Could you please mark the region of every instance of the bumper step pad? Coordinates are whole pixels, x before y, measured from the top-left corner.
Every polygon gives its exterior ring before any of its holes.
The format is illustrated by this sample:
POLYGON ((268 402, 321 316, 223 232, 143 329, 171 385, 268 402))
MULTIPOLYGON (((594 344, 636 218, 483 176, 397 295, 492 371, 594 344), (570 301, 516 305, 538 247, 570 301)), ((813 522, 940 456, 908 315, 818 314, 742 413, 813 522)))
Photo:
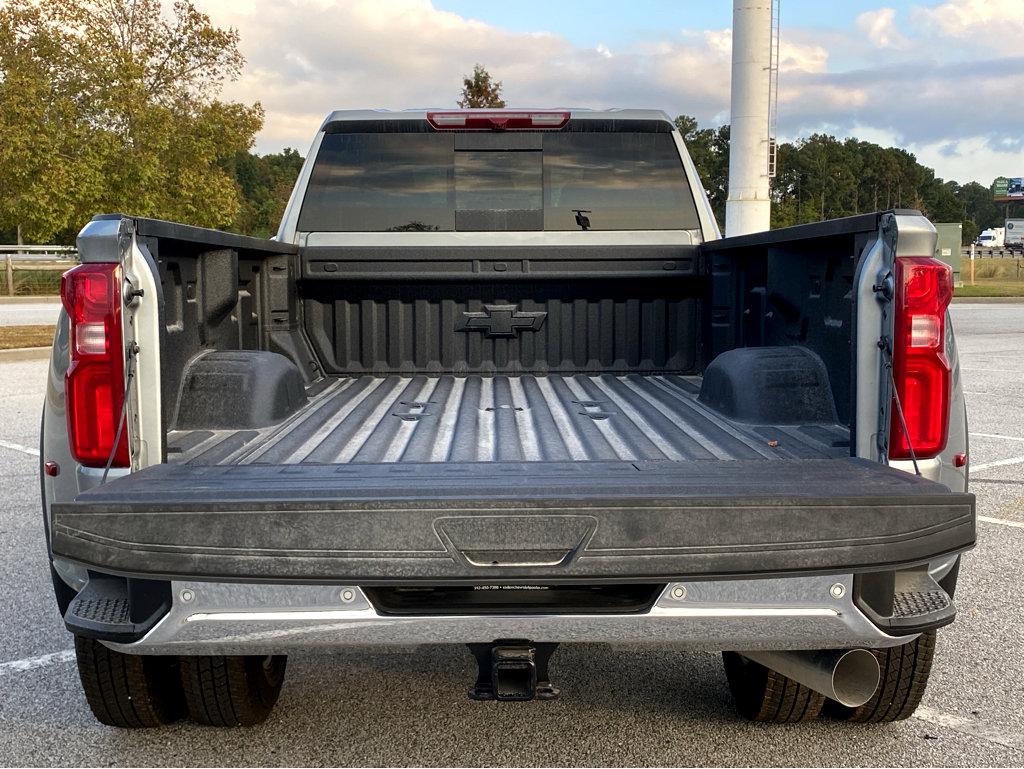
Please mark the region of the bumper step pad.
POLYGON ((892 634, 908 634, 945 625, 953 621, 956 611, 952 598, 932 576, 926 565, 904 570, 858 575, 855 582, 856 603, 876 625, 892 634))
POLYGON ((923 592, 914 592, 902 591, 895 594, 894 603, 894 618, 907 619, 917 618, 944 611, 953 603, 950 598, 942 589, 923 592))
POLYGON ((171 604, 170 583, 165 581, 143 580, 91 573, 86 585, 71 602, 64 617, 66 626, 74 635, 124 643, 135 641, 142 637, 169 611, 171 604))

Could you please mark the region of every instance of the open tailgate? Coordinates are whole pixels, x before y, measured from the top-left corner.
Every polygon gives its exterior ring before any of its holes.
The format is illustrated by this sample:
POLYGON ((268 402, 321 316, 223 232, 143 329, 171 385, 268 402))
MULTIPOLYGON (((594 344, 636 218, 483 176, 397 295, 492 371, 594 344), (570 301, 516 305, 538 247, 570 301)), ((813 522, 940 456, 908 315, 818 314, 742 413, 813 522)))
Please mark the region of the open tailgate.
POLYGON ((176 578, 298 580, 368 584, 427 581, 532 580, 630 580, 890 569, 971 548, 975 539, 974 496, 862 459, 809 460, 550 462, 212 466, 158 465, 80 494, 73 503, 53 504, 53 552, 103 571, 176 578))

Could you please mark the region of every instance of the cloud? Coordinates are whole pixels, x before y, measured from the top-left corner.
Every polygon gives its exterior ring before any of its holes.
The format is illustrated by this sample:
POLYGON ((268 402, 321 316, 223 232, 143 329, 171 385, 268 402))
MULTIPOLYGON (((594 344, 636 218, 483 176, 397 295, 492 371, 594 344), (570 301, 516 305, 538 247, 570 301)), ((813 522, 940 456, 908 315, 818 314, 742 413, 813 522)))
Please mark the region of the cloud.
POLYGON ((829 57, 829 52, 823 47, 819 45, 806 45, 784 39, 780 39, 779 64, 780 73, 803 72, 813 73, 826 71, 829 57))
POLYGON ((780 122, 790 130, 818 121, 848 126, 854 124, 869 125, 891 131, 898 141, 908 143, 981 137, 993 145, 1019 139, 1024 133, 1024 114, 1019 106, 1020 84, 1024 75, 1024 57, 951 62, 944 64, 922 61, 869 68, 843 73, 829 73, 802 76, 794 75, 780 83, 780 99, 786 106, 780 110, 780 122))
POLYGON ((907 147, 924 165, 936 168, 938 176, 963 182, 975 180, 987 186, 998 176, 1020 176, 1024 171, 1024 154, 1020 149, 1004 151, 992 147, 990 143, 982 137, 973 137, 953 142, 938 142, 922 144, 914 144, 907 147))
POLYGON ((707 47, 721 58, 728 59, 731 57, 732 44, 732 30, 728 28, 719 30, 708 30, 703 33, 702 37, 707 47))
POLYGON ((862 32, 875 47, 901 49, 909 47, 910 41, 897 30, 895 22, 896 11, 892 8, 882 8, 862 13, 857 17, 855 23, 858 30, 862 32))
POLYGON ((434 8, 428 0, 357 0, 333 4, 323 0, 283 0, 254 7, 249 3, 231 1, 203 6, 216 23, 238 27, 248 63, 242 80, 227 87, 226 96, 245 101, 262 101, 267 111, 266 127, 260 138, 261 148, 311 136, 325 113, 338 108, 454 107, 464 75, 480 62, 504 85, 503 92, 508 104, 539 106, 642 106, 697 113, 705 120, 727 108, 729 87, 728 51, 711 49, 704 40, 653 44, 614 54, 604 45, 584 49, 550 33, 515 33, 434 8), (305 130, 292 134, 304 122, 305 130))
POLYGON ((933 8, 919 7, 914 9, 914 18, 936 34, 959 40, 968 41, 979 46, 990 47, 993 41, 1020 42, 1024 35, 1024 0, 949 0, 933 8))
MULTIPOLYGON (((503 83, 504 98, 512 106, 648 107, 693 115, 706 125, 729 120, 731 30, 677 30, 612 51, 604 44, 581 46, 550 32, 515 32, 436 8, 425 0, 197 0, 218 25, 238 27, 247 64, 243 78, 225 89, 225 97, 264 104, 268 117, 256 149, 266 152, 292 145, 304 151, 323 117, 333 109, 455 107, 463 77, 479 62, 503 83)), ((779 135, 793 137, 824 128, 844 136, 858 129, 892 137, 893 143, 926 147, 954 146, 963 154, 982 146, 1002 155, 1024 152, 1024 110, 1020 109, 1020 85, 1024 80, 1024 59, 990 42, 1024 38, 1024 0, 949 0, 933 8, 912 8, 906 28, 897 30, 895 11, 884 6, 861 14, 850 31, 819 30, 784 20, 780 50, 779 135)), ((970 155, 955 156, 935 149, 928 157, 939 158, 941 172, 953 161, 964 164, 970 155)))
MULTIPOLYGON (((782 35, 779 47, 779 72, 825 72, 828 60, 828 52, 822 45, 801 43, 782 35)), ((703 37, 706 47, 719 59, 731 62, 732 29, 725 29, 704 31, 703 37)))

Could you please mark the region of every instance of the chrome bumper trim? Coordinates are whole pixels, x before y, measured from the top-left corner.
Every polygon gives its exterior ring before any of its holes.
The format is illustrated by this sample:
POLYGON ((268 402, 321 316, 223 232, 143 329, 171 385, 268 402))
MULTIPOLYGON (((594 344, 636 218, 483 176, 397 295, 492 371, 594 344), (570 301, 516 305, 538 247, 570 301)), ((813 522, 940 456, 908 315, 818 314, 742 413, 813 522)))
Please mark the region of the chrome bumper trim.
POLYGON ((488 643, 501 638, 527 638, 535 642, 671 643, 694 650, 803 650, 829 648, 894 646, 912 640, 913 636, 890 636, 872 624, 852 602, 852 575, 670 583, 649 611, 639 614, 489 615, 451 616, 391 616, 378 613, 357 586, 293 585, 242 583, 174 582, 172 610, 142 639, 131 644, 106 643, 111 649, 138 654, 270 654, 305 649, 327 649, 353 645, 411 645, 437 643, 488 643))

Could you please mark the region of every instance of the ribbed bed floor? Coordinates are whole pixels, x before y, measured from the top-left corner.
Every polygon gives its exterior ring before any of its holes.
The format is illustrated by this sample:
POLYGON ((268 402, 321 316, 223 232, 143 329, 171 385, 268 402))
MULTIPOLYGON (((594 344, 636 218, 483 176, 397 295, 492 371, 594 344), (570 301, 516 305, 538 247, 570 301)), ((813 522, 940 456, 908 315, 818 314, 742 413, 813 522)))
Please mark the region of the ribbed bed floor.
POLYGON ((448 462, 631 460, 720 460, 833 457, 850 456, 847 428, 837 425, 774 426, 735 424, 697 402, 701 378, 669 375, 469 377, 423 375, 335 379, 312 396, 304 409, 280 424, 259 430, 196 430, 171 432, 168 438, 168 460, 206 465, 245 464, 448 462))
POLYGON ((734 423, 697 402, 701 378, 673 375, 610 375, 436 376, 418 375, 335 379, 315 394, 304 409, 277 425, 259 430, 225 431, 177 431, 169 434, 169 461, 202 464, 247 464, 443 462, 615 460, 720 460, 831 457, 849 456, 848 431, 840 425, 772 426, 734 423))

